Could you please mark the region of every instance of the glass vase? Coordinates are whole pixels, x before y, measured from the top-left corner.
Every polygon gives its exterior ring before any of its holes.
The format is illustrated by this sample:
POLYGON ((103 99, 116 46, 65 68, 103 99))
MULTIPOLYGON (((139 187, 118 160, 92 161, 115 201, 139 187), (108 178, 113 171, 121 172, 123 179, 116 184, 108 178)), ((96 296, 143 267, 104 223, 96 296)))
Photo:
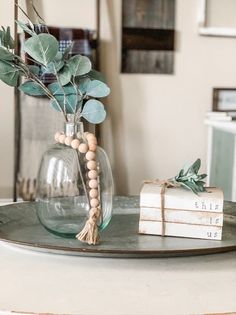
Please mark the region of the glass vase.
MULTIPOLYGON (((48 149, 43 156, 38 174, 36 199, 37 215, 42 225, 49 231, 59 236, 73 238, 82 230, 88 217, 90 206, 88 194, 88 181, 85 154, 79 153, 79 151, 67 145, 57 143, 48 149)), ((99 186, 99 195, 101 211, 101 215, 97 224, 99 229, 102 230, 109 224, 112 214, 113 188, 113 179, 109 160, 104 150, 98 146, 96 152, 96 157, 99 186)), ((64 132, 66 136, 79 139, 81 143, 86 141, 82 122, 77 123, 69 122, 66 123, 64 132)))

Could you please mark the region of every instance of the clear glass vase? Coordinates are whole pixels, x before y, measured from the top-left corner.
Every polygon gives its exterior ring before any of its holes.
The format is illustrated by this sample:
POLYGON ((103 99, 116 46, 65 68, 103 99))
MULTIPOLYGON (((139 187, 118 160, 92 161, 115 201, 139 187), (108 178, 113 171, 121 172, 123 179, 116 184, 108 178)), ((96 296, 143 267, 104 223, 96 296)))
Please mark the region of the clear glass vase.
MULTIPOLYGON (((88 217, 88 213, 90 208, 88 193, 88 181, 85 155, 69 146, 57 143, 48 149, 43 156, 38 174, 36 199, 37 215, 42 225, 49 231, 59 236, 73 238, 82 230, 88 217)), ((102 230, 109 224, 112 214, 113 188, 113 179, 110 165, 106 152, 101 148, 97 146, 96 155, 99 185, 99 194, 101 210, 101 215, 98 224, 99 229, 102 230)), ((85 142, 85 137, 82 122, 77 123, 69 122, 65 124, 65 135, 71 137, 80 139, 80 141, 85 142)))

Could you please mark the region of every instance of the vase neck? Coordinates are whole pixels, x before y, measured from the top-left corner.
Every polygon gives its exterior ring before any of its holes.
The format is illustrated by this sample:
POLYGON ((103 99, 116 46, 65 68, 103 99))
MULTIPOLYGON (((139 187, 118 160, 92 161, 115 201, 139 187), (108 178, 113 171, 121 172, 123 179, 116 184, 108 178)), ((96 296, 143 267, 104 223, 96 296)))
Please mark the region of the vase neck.
POLYGON ((66 122, 64 126, 64 131, 66 136, 73 137, 77 137, 78 135, 79 134, 83 135, 84 131, 83 123, 81 122, 75 122, 77 123, 71 122, 66 122))

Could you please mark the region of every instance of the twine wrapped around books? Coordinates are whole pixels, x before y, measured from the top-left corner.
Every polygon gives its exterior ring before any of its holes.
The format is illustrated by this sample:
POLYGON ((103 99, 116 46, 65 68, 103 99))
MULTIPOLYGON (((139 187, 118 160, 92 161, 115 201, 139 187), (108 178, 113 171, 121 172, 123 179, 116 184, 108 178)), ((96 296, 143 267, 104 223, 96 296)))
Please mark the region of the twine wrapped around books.
POLYGON ((161 188, 160 197, 161 195, 161 206, 160 204, 161 210, 161 224, 162 222, 161 236, 165 236, 165 196, 166 188, 180 187, 180 185, 169 180, 162 180, 157 179, 153 180, 146 180, 142 183, 147 184, 154 184, 160 186, 161 188))

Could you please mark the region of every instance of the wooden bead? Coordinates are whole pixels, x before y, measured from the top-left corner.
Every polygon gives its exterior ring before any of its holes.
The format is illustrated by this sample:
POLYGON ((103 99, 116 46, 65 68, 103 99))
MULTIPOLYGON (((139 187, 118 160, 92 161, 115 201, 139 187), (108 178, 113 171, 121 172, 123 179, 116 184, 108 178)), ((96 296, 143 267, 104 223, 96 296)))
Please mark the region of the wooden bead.
POLYGON ((83 154, 87 153, 88 149, 88 145, 85 143, 81 143, 79 146, 79 152, 81 153, 85 153, 83 154))
POLYGON ((99 206, 99 200, 97 198, 93 198, 90 200, 90 204, 92 208, 95 208, 99 206))
POLYGON ((85 154, 87 155, 85 156, 87 160, 95 160, 96 156, 95 152, 91 151, 89 151, 85 154))
POLYGON ((96 189, 91 189, 89 192, 90 199, 91 198, 97 198, 98 196, 98 190, 96 189))
POLYGON ((67 146, 71 146, 71 143, 73 139, 71 138, 73 137, 67 136, 65 139, 65 143, 67 146))
POLYGON ((84 132, 85 139, 86 138, 87 138, 88 135, 92 133, 89 132, 84 132))
POLYGON ((97 171, 95 170, 90 170, 88 173, 88 178, 91 179, 96 179, 98 175, 97 171))
POLYGON ((59 138, 61 134, 60 132, 56 132, 54 138, 56 142, 59 142, 59 138))
POLYGON ((59 137, 59 142, 62 144, 66 143, 65 142, 65 138, 67 137, 63 134, 62 133, 59 137))
POLYGON ((74 149, 78 149, 80 145, 80 141, 77 139, 73 139, 71 142, 71 147, 74 149))
POLYGON ((97 166, 97 165, 96 161, 91 160, 91 162, 90 160, 87 164, 87 168, 90 170, 96 170, 97 166))
POLYGON ((97 144, 97 140, 95 136, 96 135, 90 134, 86 137, 86 138, 89 143, 93 143, 97 144))
POLYGON ((95 152, 97 148, 97 145, 94 143, 90 143, 88 144, 89 146, 89 150, 95 152))
POLYGON ((95 179, 91 179, 89 182, 89 187, 93 189, 97 188, 98 186, 98 181, 95 179))

